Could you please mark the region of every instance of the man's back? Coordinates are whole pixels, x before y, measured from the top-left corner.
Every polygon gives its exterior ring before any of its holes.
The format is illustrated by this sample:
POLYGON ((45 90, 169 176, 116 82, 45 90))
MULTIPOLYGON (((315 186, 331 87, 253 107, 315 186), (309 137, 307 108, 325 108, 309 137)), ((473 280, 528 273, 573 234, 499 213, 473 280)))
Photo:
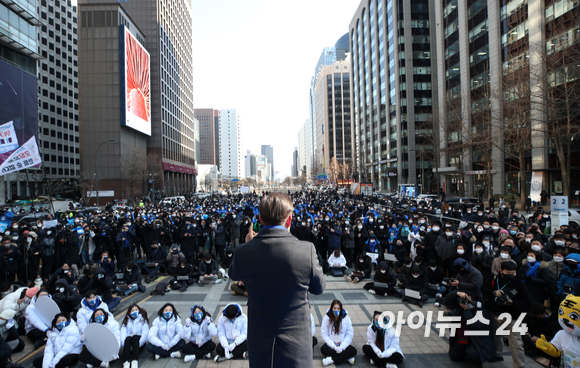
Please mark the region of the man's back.
POLYGON ((244 281, 248 294, 248 344, 251 367, 270 367, 273 361, 275 367, 312 367, 311 329, 308 293, 321 294, 325 287, 324 275, 318 261, 314 247, 311 243, 298 241, 286 229, 280 228, 264 228, 253 240, 237 247, 229 273, 231 279, 244 281))

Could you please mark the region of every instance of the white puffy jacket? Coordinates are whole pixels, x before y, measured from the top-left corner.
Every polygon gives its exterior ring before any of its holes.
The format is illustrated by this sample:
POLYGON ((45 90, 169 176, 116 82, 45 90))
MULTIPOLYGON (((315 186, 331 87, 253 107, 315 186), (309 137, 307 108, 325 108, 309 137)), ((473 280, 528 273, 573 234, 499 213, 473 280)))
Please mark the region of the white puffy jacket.
POLYGON ((343 254, 341 253, 339 257, 336 257, 333 252, 329 257, 328 262, 329 266, 332 267, 336 266, 345 267, 347 262, 343 254))
POLYGON ((27 287, 22 287, 13 292, 9 294, 4 298, 0 300, 0 313, 4 312, 4 311, 9 309, 14 310, 17 314, 21 312, 23 313, 28 306, 30 301, 23 301, 20 305, 17 303, 20 298, 22 292, 28 289, 27 287))
POLYGON ((183 327, 180 317, 175 315, 168 320, 162 317, 157 317, 153 322, 148 334, 148 342, 154 345, 163 348, 167 344, 170 348, 176 345, 180 341, 183 327))
POLYGON ((240 311, 238 315, 235 319, 233 323, 223 314, 218 318, 217 328, 217 332, 218 338, 222 347, 225 347, 234 342, 235 342, 236 346, 239 345, 245 341, 247 337, 247 318, 245 314, 243 314, 241 307, 235 303, 227 305, 224 309, 231 305, 236 305, 240 311), (234 331, 237 331, 238 336, 234 339, 234 331))
POLYGON ((196 322, 190 318, 187 318, 181 336, 183 340, 196 344, 197 338, 199 336, 201 340, 199 346, 203 345, 209 341, 211 341, 213 337, 217 335, 217 330, 212 318, 211 317, 207 317, 202 319, 200 323, 196 322))
POLYGON ((330 311, 325 315, 321 324, 321 336, 324 341, 328 346, 332 348, 338 346, 344 351, 351 343, 353 339, 354 333, 351 320, 347 313, 343 309, 343 317, 340 326, 339 330, 339 334, 335 334, 332 322, 331 322, 328 314, 330 311))
POLYGON ((44 354, 42 366, 44 368, 55 367, 60 361, 64 357, 69 354, 80 354, 82 347, 78 328, 75 322, 71 318, 70 324, 60 331, 55 328, 49 331, 47 335, 48 337, 45 349, 44 350, 44 354))
POLYGON ((316 331, 315 323, 312 313, 311 315, 311 324, 312 332, 312 336, 314 336, 316 331))
POLYGON ((136 335, 140 336, 139 345, 140 347, 144 346, 147 341, 149 330, 149 324, 146 322, 141 315, 140 317, 136 319, 128 318, 126 326, 124 323, 121 327, 120 334, 121 341, 120 342, 121 346, 124 346, 125 339, 130 336, 136 335))
POLYGON ((399 344, 399 338, 396 334, 396 330, 392 327, 387 330, 384 341, 383 352, 378 348, 376 344, 376 333, 373 329, 371 324, 367 329, 367 337, 368 343, 377 355, 382 358, 386 358, 390 357, 393 353, 397 352, 403 355, 402 351, 399 344))
POLYGON ((77 322, 80 334, 81 341, 84 342, 84 331, 86 327, 89 323, 91 317, 96 309, 102 309, 109 314, 108 319, 114 319, 114 316, 109 312, 108 305, 101 300, 100 296, 96 296, 98 301, 96 307, 93 309, 90 308, 87 303, 85 297, 81 302, 81 307, 77 313, 77 322))
MULTIPOLYGON (((26 317, 25 326, 25 330, 28 334, 31 330, 36 329, 44 332, 50 328, 50 326, 47 326, 40 318, 36 312, 36 303, 38 297, 34 296, 25 311, 25 319, 26 317)), ((47 297, 52 298, 49 294, 47 297)))

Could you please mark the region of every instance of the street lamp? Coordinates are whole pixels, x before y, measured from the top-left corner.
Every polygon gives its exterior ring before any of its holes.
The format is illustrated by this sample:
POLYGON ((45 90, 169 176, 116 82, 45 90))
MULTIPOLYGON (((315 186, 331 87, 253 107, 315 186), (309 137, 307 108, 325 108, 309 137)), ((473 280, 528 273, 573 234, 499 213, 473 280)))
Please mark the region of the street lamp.
POLYGON ((97 148, 96 152, 95 153, 95 166, 96 186, 96 204, 98 208, 99 206, 99 187, 98 168, 98 152, 102 145, 115 141, 115 139, 111 139, 101 143, 97 148))

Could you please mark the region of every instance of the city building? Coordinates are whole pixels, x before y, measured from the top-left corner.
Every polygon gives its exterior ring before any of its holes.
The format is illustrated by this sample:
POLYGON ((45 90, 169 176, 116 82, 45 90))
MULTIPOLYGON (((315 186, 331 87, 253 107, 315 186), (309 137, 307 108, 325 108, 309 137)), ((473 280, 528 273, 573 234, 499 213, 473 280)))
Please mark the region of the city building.
POLYGON ((47 180, 58 181, 76 181, 80 179, 80 134, 79 115, 78 74, 77 9, 70 1, 62 0, 40 0, 38 4, 38 15, 44 25, 38 27, 38 49, 43 58, 37 61, 38 78, 39 118, 39 139, 42 143, 39 149, 43 159, 42 167, 47 180))
POLYGON ((243 125, 236 109, 222 109, 220 112, 219 132, 220 152, 220 167, 223 180, 240 179, 245 178, 245 160, 242 155, 243 145, 243 125))
MULTIPOLYGON (((580 144, 557 125, 566 113, 550 118, 549 108, 550 100, 549 91, 540 86, 549 79, 549 74, 554 72, 554 61, 566 67, 558 66, 558 87, 566 80, 570 88, 577 83, 579 58, 577 54, 580 29, 577 1, 560 0, 543 2, 538 0, 484 1, 447 0, 436 3, 433 23, 438 24, 436 36, 437 77, 438 105, 440 125, 440 166, 438 173, 443 189, 449 194, 475 194, 481 187, 487 199, 491 193, 513 194, 522 195, 522 189, 529 194, 533 172, 535 185, 549 193, 562 194, 562 166, 557 157, 555 140, 561 140, 565 147, 571 144, 570 167, 571 194, 580 189, 580 159, 576 153, 580 151, 580 144), (513 139, 510 130, 519 130, 519 135, 513 139), (519 89, 515 86, 529 84, 531 88, 519 89), (520 161, 519 149, 525 150, 520 161), (468 149, 459 148, 463 143, 468 149), (511 128, 511 124, 521 125, 511 128)), ((578 127, 577 116, 572 119, 572 126, 578 127)), ((577 100, 580 92, 571 92, 577 100)))
POLYGON ((312 179, 316 179, 316 163, 323 160, 317 157, 316 152, 316 148, 320 145, 317 141, 318 136, 316 132, 317 126, 321 129, 323 123, 317 120, 317 116, 321 116, 322 113, 317 111, 316 100, 316 93, 315 89, 317 84, 319 73, 323 67, 334 64, 335 62, 345 60, 347 55, 350 51, 349 38, 348 32, 340 38, 333 47, 324 47, 318 62, 315 68, 314 75, 311 79, 311 84, 309 92, 309 119, 306 120, 306 126, 305 133, 307 141, 307 169, 308 175, 312 179))
POLYGON ((302 126, 299 132, 298 139, 298 153, 299 161, 298 168, 299 176, 304 175, 307 179, 310 175, 310 172, 307 170, 309 166, 308 163, 308 144, 307 133, 306 135, 308 120, 302 126))
POLYGON ((120 67, 120 60, 124 60, 124 42, 119 42, 120 38, 144 45, 146 40, 144 34, 120 4, 86 4, 79 2, 79 46, 78 51, 79 69, 79 102, 80 114, 81 178, 83 182, 83 195, 89 203, 96 201, 96 193, 86 194, 96 191, 96 179, 99 180, 99 204, 103 204, 117 198, 129 198, 145 195, 163 182, 163 171, 151 166, 156 162, 148 162, 147 154, 149 126, 143 121, 143 127, 130 127, 122 124, 122 116, 125 112, 125 99, 120 97, 125 86, 124 69, 120 67))
MULTIPOLYGON (((161 159, 162 171, 155 183, 157 189, 168 195, 173 195, 193 192, 195 185, 195 154, 194 149, 195 141, 194 128, 193 87, 192 12, 190 0, 141 0, 139 1, 127 1, 119 3, 125 13, 142 32, 145 42, 144 46, 150 56, 150 91, 148 100, 150 104, 150 132, 147 138, 147 152, 149 156, 161 159)), ((110 4, 110 0, 79 0, 79 5, 110 4)), ((90 170, 90 162, 82 161, 83 168, 87 164, 90 170)), ((94 47, 100 47, 100 41, 95 41, 94 47)), ((102 48, 107 51, 112 44, 102 48)))
POLYGON ((293 155, 293 164, 291 167, 291 176, 294 177, 298 177, 300 176, 298 168, 299 168, 299 157, 298 148, 297 146, 294 150, 293 155))
POLYGON ((350 59, 347 55, 346 59, 337 61, 330 65, 320 67, 316 80, 314 100, 316 108, 314 130, 316 137, 316 145, 314 149, 314 174, 321 175, 329 170, 334 159, 337 164, 353 165, 353 142, 351 112, 351 101, 352 95, 350 85, 350 59))
POLYGON ((435 65, 434 45, 436 23, 429 20, 434 18, 434 0, 417 0, 412 2, 400 0, 362 0, 349 25, 352 75, 351 86, 353 96, 351 107, 356 135, 354 151, 356 152, 355 165, 358 180, 374 184, 375 190, 396 190, 398 184, 422 184, 421 173, 433 167, 433 145, 428 140, 433 134, 433 107, 437 107, 437 95, 432 94, 432 86, 437 85, 437 74, 433 73, 435 65))
MULTIPOLYGON (((26 141, 38 133, 38 101, 37 74, 40 79, 41 72, 37 70, 37 60, 48 56, 45 50, 43 57, 38 48, 37 41, 37 27, 42 24, 37 13, 37 0, 14 0, 0 2, 0 75, 3 75, 2 82, 4 88, 0 88, 0 125, 12 122, 22 128, 26 128, 17 133, 18 139, 26 141), (5 77, 9 75, 13 77, 12 82, 17 94, 10 88, 5 77)), ((0 184, 0 203, 11 200, 16 200, 18 196, 32 196, 45 193, 45 186, 36 181, 44 181, 41 169, 31 168, 22 171, 4 175, 0 184)))
POLYGON ((270 164, 270 168, 266 171, 266 180, 269 181, 274 181, 274 160, 273 147, 269 145, 262 145, 261 148, 261 154, 267 157, 268 163, 270 164))
POLYGON ((252 155, 250 150, 248 150, 246 155, 245 158, 245 177, 248 178, 255 178, 257 174, 257 156, 253 154, 252 155))
POLYGON ((200 121, 200 164, 218 165, 219 169, 219 123, 220 111, 213 109, 195 109, 194 111, 195 117, 200 121))

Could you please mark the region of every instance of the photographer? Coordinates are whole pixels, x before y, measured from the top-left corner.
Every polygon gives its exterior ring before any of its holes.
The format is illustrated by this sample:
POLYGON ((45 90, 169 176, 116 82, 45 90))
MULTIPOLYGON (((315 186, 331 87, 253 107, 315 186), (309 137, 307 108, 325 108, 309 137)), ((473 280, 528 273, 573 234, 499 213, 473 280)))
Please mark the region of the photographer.
POLYGON ((112 278, 115 276, 115 265, 112 259, 110 258, 109 253, 105 251, 102 254, 101 260, 98 261, 99 266, 103 268, 107 276, 108 276, 112 278))
MULTIPOLYGON (((480 272, 476 268, 471 266, 466 260, 459 258, 454 261, 453 265, 457 273, 449 285, 454 288, 458 292, 468 292, 480 299, 484 298, 480 291, 483 282, 483 278, 480 272)), ((447 298, 455 298, 454 293, 450 293, 447 298)))
POLYGON ((0 280, 5 281, 14 282, 18 269, 18 258, 22 255, 18 249, 12 242, 12 238, 9 236, 4 236, 2 240, 2 246, 0 249, 0 266, 3 271, 0 280))
MULTIPOLYGON (((485 300, 492 314, 491 322, 493 331, 497 331, 501 323, 497 318, 503 313, 510 313, 512 320, 504 329, 509 331, 508 340, 514 364, 514 367, 520 368, 525 366, 525 356, 521 333, 513 331, 513 326, 522 313, 526 313, 531 302, 529 293, 525 285, 520 279, 516 278, 517 270, 517 265, 511 261, 506 261, 501 264, 500 272, 497 276, 489 275, 483 283, 482 289, 485 300)), ((503 344, 502 337, 497 335, 494 337, 495 347, 495 361, 502 361, 503 344)))
POLYGON ((483 308, 482 304, 478 298, 474 298, 472 293, 457 292, 455 299, 447 305, 453 310, 451 316, 461 316, 461 327, 456 331, 455 336, 450 337, 448 354, 451 360, 456 361, 462 361, 467 360, 480 365, 485 362, 494 361, 494 353, 495 347, 490 324, 484 324, 480 319, 468 324, 468 321, 472 320, 479 311, 485 319, 491 321, 491 314, 488 309, 483 308), (466 331, 475 332, 485 332, 484 336, 472 336, 466 335, 466 331))

